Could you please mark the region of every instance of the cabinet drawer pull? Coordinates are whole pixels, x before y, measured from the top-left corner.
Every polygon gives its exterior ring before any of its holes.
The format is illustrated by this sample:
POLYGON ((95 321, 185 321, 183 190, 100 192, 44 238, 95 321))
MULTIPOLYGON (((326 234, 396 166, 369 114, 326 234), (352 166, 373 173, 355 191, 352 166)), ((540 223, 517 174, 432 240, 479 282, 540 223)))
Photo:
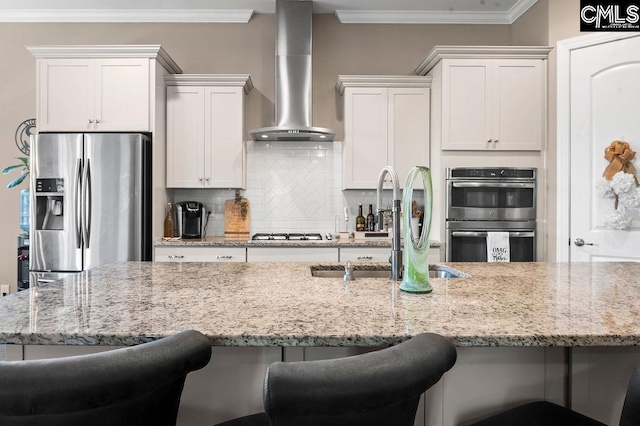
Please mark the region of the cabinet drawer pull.
POLYGON ((360 260, 371 260, 374 258, 371 256, 358 256, 357 259, 360 260))
POLYGON ((217 255, 216 258, 219 259, 232 259, 232 256, 230 255, 217 255))
POLYGON ((180 259, 184 258, 184 255, 168 255, 168 258, 171 259, 175 258, 180 259))

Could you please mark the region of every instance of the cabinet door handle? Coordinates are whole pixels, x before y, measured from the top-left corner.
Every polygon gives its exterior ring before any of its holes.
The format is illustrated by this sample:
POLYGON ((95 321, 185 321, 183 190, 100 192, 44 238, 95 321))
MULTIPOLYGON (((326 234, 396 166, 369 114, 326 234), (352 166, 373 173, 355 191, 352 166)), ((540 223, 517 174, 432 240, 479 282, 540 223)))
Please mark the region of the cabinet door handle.
POLYGON ((96 119, 95 118, 95 122, 96 124, 100 122, 100 120, 96 119))
POLYGON ((209 182, 210 178, 208 177, 206 177, 205 180, 207 182, 209 182))
POLYGON ((177 258, 180 259, 184 258, 184 255, 168 255, 168 258, 171 259, 177 258))
POLYGON ((88 119, 88 121, 90 124, 94 122, 93 121, 92 119, 88 119))
POLYGON ((495 139, 494 142, 496 144, 500 141, 497 139, 495 139))
POLYGON ((360 260, 371 260, 374 258, 371 256, 358 256, 357 259, 360 260))
POLYGON ((219 259, 232 259, 232 256, 230 255, 217 255, 216 258, 219 259))
POLYGON ((203 178, 202 177, 198 177, 198 181, 201 182, 203 181, 203 178))
POLYGON ((492 139, 488 139, 487 142, 487 143, 491 143, 492 141, 492 139))

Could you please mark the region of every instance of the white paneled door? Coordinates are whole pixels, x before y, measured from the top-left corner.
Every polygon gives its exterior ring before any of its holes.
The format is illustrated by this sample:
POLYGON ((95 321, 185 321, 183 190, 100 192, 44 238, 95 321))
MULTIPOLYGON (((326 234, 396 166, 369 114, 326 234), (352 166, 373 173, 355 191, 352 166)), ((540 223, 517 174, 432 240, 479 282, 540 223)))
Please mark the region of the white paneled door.
MULTIPOLYGON (((606 223, 605 216, 614 213, 614 199, 601 197, 597 188, 597 184, 609 162, 604 157, 605 149, 615 140, 628 142, 634 151, 640 152, 640 124, 638 104, 640 97, 640 36, 628 37, 592 38, 593 42, 570 50, 568 61, 570 68, 569 78, 568 119, 569 150, 567 157, 570 167, 569 184, 569 231, 568 240, 570 261, 640 261, 640 209, 634 208, 627 211, 634 219, 630 226, 623 230, 614 229, 606 223)), ((559 75, 559 123, 563 120, 561 87, 562 79, 559 75)), ((567 178, 562 171, 562 152, 559 156, 559 180, 567 178)), ((559 151, 561 151, 562 137, 559 131, 559 151)), ((559 73, 563 72, 559 56, 559 73)), ((638 166, 640 162, 637 157, 633 162, 638 166)), ((564 191, 558 190, 561 198, 564 191)), ((558 238, 563 238, 560 231, 558 238)))

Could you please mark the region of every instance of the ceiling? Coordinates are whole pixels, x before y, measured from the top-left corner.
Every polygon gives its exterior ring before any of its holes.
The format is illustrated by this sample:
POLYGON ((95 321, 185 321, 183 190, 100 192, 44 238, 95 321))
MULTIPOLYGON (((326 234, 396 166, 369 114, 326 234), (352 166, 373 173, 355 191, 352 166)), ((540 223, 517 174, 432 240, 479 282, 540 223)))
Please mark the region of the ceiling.
MULTIPOLYGON (((275 13, 275 0, 55 0, 1 0, 0 5, 0 22, 248 22, 255 13, 275 13)), ((313 0, 314 13, 325 14, 335 14, 342 23, 395 23, 418 24, 446 23, 451 24, 510 24, 534 4, 536 0, 313 0)))

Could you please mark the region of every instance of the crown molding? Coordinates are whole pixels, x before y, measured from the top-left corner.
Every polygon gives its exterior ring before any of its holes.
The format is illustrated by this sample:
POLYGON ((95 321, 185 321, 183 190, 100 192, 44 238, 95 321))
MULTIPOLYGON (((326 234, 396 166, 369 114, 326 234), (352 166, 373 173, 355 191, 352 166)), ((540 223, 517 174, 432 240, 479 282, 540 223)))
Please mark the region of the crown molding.
POLYGON ((211 86, 234 87, 242 87, 246 95, 253 89, 253 84, 249 74, 181 74, 171 75, 165 75, 165 82, 167 86, 211 86))
MULTIPOLYGON (((107 22, 198 23, 248 23, 256 10, 244 9, 229 10, 219 9, 109 9, 37 8, 9 8, 0 10, 0 22, 107 22)), ((336 10, 335 13, 341 23, 404 24, 512 24, 538 0, 520 0, 507 12, 459 11, 377 10, 336 10)))
POLYGON ((408 10, 403 11, 389 10, 336 10, 335 13, 340 22, 346 24, 352 23, 385 24, 490 24, 507 25, 511 24, 539 0, 519 0, 509 11, 503 12, 489 12, 477 11, 473 12, 443 11, 430 11, 408 10))
POLYGON ((384 75, 339 75, 336 85, 336 90, 342 95, 346 88, 378 87, 397 88, 414 88, 418 87, 431 88, 432 76, 406 76, 384 75))
POLYGON ((539 0, 519 0, 507 13, 511 24, 514 22, 523 14, 539 0))
POLYGON ((380 11, 370 10, 366 11, 346 10, 336 10, 335 14, 341 23, 346 24, 511 24, 508 13, 492 12, 444 12, 422 11, 402 11, 384 10, 380 11))
POLYGON ((107 23, 123 22, 142 23, 248 23, 255 11, 253 10, 176 9, 7 9, 0 12, 0 22, 84 22, 107 23))
POLYGON ((166 69, 170 72, 178 74, 183 73, 180 68, 167 53, 161 45, 59 45, 55 46, 26 46, 26 48, 36 59, 73 58, 148 58, 155 59, 166 69))
POLYGON ((547 59, 549 52, 554 48, 550 46, 442 46, 438 45, 432 49, 414 71, 416 75, 426 75, 441 59, 457 59, 462 58, 467 59, 478 58, 509 59, 547 59))

